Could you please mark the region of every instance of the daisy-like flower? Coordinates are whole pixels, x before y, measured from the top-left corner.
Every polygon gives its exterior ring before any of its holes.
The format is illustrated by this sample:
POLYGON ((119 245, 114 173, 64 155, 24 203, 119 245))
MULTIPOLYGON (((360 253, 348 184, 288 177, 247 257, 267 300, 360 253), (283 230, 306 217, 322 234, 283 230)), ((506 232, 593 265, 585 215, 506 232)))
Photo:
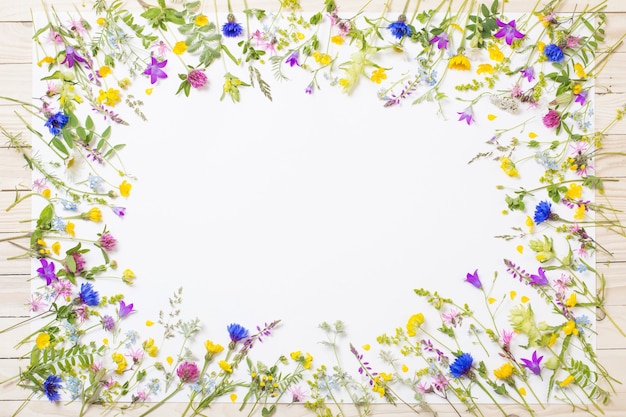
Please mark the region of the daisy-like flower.
POLYGON ((242 25, 235 21, 235 17, 232 13, 227 16, 227 21, 222 27, 222 32, 224 36, 231 38, 238 37, 243 33, 243 29, 242 25))
POLYGON ((471 65, 469 60, 465 55, 461 54, 454 56, 450 58, 448 65, 448 68, 456 70, 467 71, 471 69, 471 65))

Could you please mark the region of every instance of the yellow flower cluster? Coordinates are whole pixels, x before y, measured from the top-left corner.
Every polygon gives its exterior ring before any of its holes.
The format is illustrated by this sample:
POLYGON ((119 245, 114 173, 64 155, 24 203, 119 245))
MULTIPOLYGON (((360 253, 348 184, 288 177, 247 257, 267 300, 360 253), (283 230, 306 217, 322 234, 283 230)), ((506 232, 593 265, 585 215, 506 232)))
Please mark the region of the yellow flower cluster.
POLYGON ((290 355, 293 360, 302 364, 304 369, 310 369, 313 358, 308 352, 304 355, 299 351, 295 351, 290 354, 290 355))
POLYGON ((519 173, 517 169, 516 168, 515 163, 512 161, 507 157, 502 157, 500 161, 501 161, 501 165, 500 166, 503 171, 510 177, 519 177, 519 173))
POLYGON ((116 352, 112 354, 112 358, 115 363, 116 363, 117 367, 115 371, 116 373, 121 374, 123 373, 127 366, 127 361, 124 355, 116 352))
POLYGON ((155 344, 155 342, 153 338, 149 338, 141 344, 143 348, 149 356, 154 357, 156 357, 158 352, 158 348, 155 344))
POLYGON ((412 337, 416 336, 418 328, 424 323, 425 319, 423 314, 422 313, 418 313, 413 315, 409 318, 406 326, 407 330, 407 336, 412 337))
POLYGON ((109 88, 106 92, 100 88, 99 94, 96 100, 99 104, 103 103, 108 106, 113 107, 119 102, 121 101, 120 90, 112 88, 109 88))

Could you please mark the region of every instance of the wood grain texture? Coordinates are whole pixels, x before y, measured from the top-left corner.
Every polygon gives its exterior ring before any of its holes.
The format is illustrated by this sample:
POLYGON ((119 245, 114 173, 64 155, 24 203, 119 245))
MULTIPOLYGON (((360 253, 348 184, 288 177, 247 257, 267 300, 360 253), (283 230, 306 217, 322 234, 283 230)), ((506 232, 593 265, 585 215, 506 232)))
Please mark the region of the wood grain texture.
MULTIPOLYGON (((38 8, 41 0, 0 0, 0 94, 26 101, 31 100, 31 8, 38 8)), ((0 241, 0 329, 19 323, 29 314, 25 304, 29 297, 30 262, 25 259, 10 261, 5 259, 23 254, 22 248, 0 241)), ((24 160, 0 137, 0 239, 28 231, 17 221, 31 217, 29 204, 20 205, 8 212, 4 210, 16 197, 16 189, 24 191, 29 189, 31 182, 30 174, 24 167, 24 160)), ((612 319, 626 331, 626 243, 623 236, 599 231, 597 238, 614 256, 598 255, 598 268, 606 277, 606 308, 612 319)), ((626 154, 626 121, 621 121, 606 132, 603 152, 596 160, 597 174, 612 179, 606 183, 606 192, 620 219, 626 223, 626 159, 618 153, 626 154)), ((596 124, 600 130, 612 122, 618 109, 623 108, 626 102, 626 48, 622 45, 609 61, 599 76, 596 86, 596 124)), ((626 340, 606 318, 598 322, 597 348, 600 361, 611 369, 611 375, 626 383, 626 340)), ((15 342, 28 334, 27 327, 22 327, 12 333, 0 335, 0 381, 14 376, 25 363, 17 358, 28 353, 25 349, 14 349, 15 342)), ((621 0, 609 0, 606 5, 609 20, 605 48, 617 43, 626 31, 626 2, 621 0)), ((78 411, 76 403, 62 408, 45 401, 32 401, 22 412, 21 416, 76 416, 78 411)), ((28 392, 12 384, 0 385, 0 416, 9 415, 20 406, 28 392)), ((13 134, 25 132, 15 111, 20 111, 19 106, 0 100, 0 124, 13 134)), ((626 384, 617 386, 618 393, 604 409, 606 417, 623 417, 626 413, 626 384)), ((406 417, 416 415, 402 406, 374 405, 373 410, 376 416, 406 417)), ((570 407, 553 405, 535 412, 538 417, 568 417, 585 413, 573 412, 570 407)), ((206 414, 214 416, 242 416, 237 407, 229 404, 215 404, 206 414)), ((278 417, 313 417, 312 413, 297 405, 279 408, 278 417)), ((56 10, 88 11, 81 0, 54 0, 56 10)), ((507 11, 527 12, 533 1, 521 0, 510 0, 505 7, 507 11)), ((181 404, 166 404, 153 416, 177 416, 182 408, 181 404)), ((561 10, 580 11, 582 6, 579 0, 564 0, 561 10)), ((276 0, 261 0, 248 2, 255 7, 275 9, 276 0)), ((305 0, 302 4, 306 10, 318 11, 322 1, 305 0)), ((347 0, 342 3, 342 10, 357 9, 361 3, 355 0, 347 0)), ((442 417, 458 416, 447 406, 435 407, 442 417)), ((382 10, 383 0, 374 0, 370 10, 382 10)), ((422 0, 422 7, 434 7, 440 0, 422 0)), ((393 1, 390 9, 398 11, 404 6, 404 1, 393 1)), ((243 0, 232 0, 234 10, 243 8, 243 0)), ((346 417, 358 415, 352 407, 346 407, 346 417)), ((526 412, 511 407, 511 413, 526 417, 526 412)), ((89 415, 100 416, 102 411, 96 407, 89 415)), ((486 416, 498 415, 495 410, 487 408, 486 416)), ((138 10, 137 1, 125 2, 138 10)), ((27 238, 17 242, 25 247, 28 243, 27 238)), ((225 9, 226 2, 221 0, 217 4, 225 9)), ((139 415, 142 409, 125 415, 139 415)), ((212 11, 212 2, 207 2, 207 9, 212 11)), ((604 196, 598 195, 596 200, 601 201, 604 196)))

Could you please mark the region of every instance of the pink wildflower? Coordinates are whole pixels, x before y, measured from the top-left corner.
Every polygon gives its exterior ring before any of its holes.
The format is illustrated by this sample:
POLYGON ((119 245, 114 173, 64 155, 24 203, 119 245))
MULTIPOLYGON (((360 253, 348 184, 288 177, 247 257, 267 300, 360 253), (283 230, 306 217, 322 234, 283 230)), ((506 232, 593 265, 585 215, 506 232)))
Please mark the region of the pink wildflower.
POLYGON ((561 122, 561 117, 559 113, 555 110, 554 109, 550 109, 547 114, 543 116, 542 120, 545 127, 549 128, 553 128, 558 126, 561 122))
POLYGON ((197 381, 200 375, 200 372, 197 365, 192 362, 182 362, 177 369, 177 374, 183 383, 193 383, 197 381))
POLYGON ((116 247, 117 241, 109 232, 105 232, 100 236, 99 241, 100 246, 106 251, 109 252, 113 250, 116 247))

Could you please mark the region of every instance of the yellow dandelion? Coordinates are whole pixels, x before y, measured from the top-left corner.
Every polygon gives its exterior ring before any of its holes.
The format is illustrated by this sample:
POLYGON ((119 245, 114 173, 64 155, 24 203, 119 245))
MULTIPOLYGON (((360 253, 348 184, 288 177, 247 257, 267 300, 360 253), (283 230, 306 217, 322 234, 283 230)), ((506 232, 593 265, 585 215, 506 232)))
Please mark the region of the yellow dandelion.
POLYGON ((185 41, 178 41, 174 46, 172 49, 172 52, 177 55, 181 55, 186 52, 186 51, 188 47, 185 41))
POLYGON ((488 64, 480 64, 477 69, 476 73, 479 74, 479 75, 484 73, 488 74, 492 74, 494 73, 494 69, 492 65, 487 63, 488 64))
POLYGON ((197 16, 194 21, 195 25, 200 27, 205 26, 209 23, 207 16, 201 14, 197 16))
POLYGON ((449 61, 448 68, 451 69, 463 71, 467 71, 471 69, 471 64, 469 60, 465 55, 459 54, 460 55, 453 56, 449 61))
POLYGON ((220 360, 218 364, 221 369, 227 373, 232 373, 233 371, 232 367, 229 363, 224 360, 220 360))
POLYGON ((225 349, 222 345, 214 343, 210 340, 206 340, 205 343, 205 347, 208 353, 215 354, 222 352, 225 349))
POLYGON ((101 222, 103 217, 102 214, 101 210, 97 207, 92 207, 87 213, 85 217, 87 218, 84 218, 94 222, 101 222))
POLYGON ((505 380, 508 379, 513 373, 513 368, 511 364, 512 363, 507 362, 504 364, 499 368, 494 370, 493 372, 497 379, 505 380))
POLYGON ((35 341, 36 345, 38 349, 42 350, 48 347, 49 347, 50 343, 51 336, 47 333, 40 333, 37 337, 35 341))

